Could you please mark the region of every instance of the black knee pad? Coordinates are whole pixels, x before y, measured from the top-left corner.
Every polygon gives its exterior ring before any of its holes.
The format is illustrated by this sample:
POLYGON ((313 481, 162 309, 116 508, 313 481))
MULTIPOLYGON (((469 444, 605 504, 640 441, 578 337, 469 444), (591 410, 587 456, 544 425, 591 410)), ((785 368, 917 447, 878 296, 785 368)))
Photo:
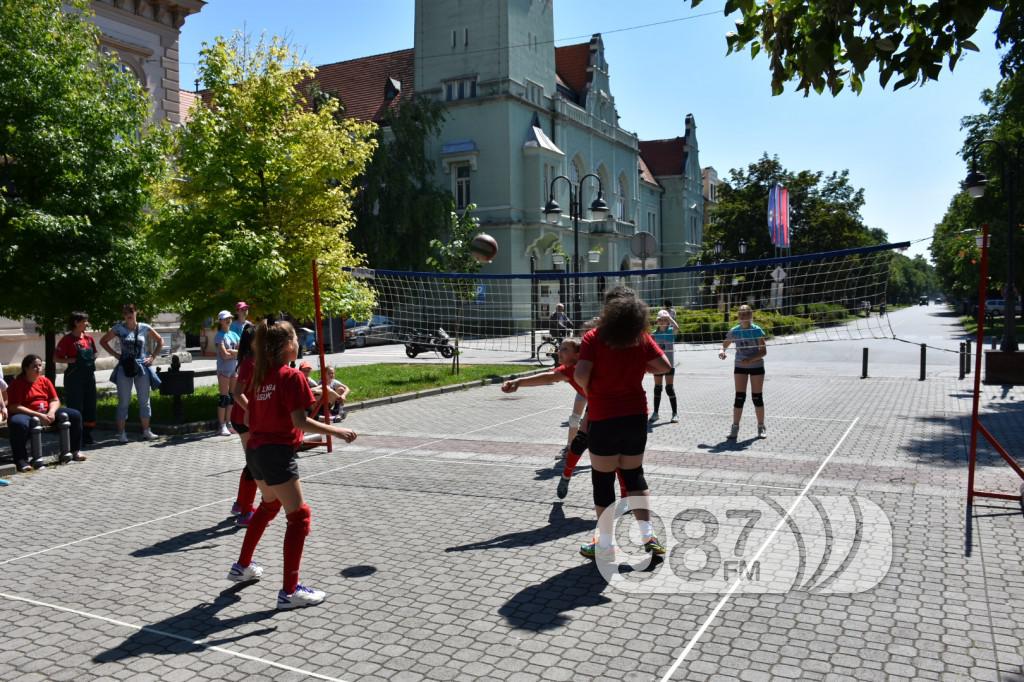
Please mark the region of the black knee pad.
POLYGON ((228 393, 230 394, 227 394, 227 401, 229 406, 234 404, 234 398, 232 393, 228 393))
POLYGON ((584 454, 588 447, 589 439, 587 433, 579 430, 570 445, 570 451, 576 455, 580 455, 584 454))
POLYGON ((674 385, 666 385, 665 388, 665 393, 670 397, 675 397, 674 385))
POLYGON ((615 489, 616 474, 614 471, 610 472, 602 472, 592 469, 593 498, 595 506, 604 508, 614 505, 616 500, 615 489))
POLYGON ((734 407, 737 408, 743 408, 746 398, 746 392, 736 392, 735 396, 734 407))
POLYGON ((631 493, 647 490, 647 484, 644 475, 643 466, 632 469, 619 469, 627 491, 631 493))
POLYGON ((230 406, 230 397, 225 394, 220 394, 218 400, 218 407, 224 408, 230 406))
POLYGON ((763 401, 762 393, 757 392, 753 392, 751 395, 752 402, 755 407, 763 407, 764 404, 763 401))

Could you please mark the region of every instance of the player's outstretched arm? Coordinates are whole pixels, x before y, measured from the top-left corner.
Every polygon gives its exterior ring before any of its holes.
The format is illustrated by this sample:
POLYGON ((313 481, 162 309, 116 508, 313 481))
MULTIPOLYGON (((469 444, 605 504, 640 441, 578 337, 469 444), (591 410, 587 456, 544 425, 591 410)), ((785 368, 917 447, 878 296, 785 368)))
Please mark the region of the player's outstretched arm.
POLYGON ((321 435, 327 435, 337 437, 342 439, 349 443, 353 442, 357 436, 356 432, 349 429, 334 425, 321 423, 310 418, 306 414, 305 410, 299 409, 291 412, 291 419, 294 426, 308 433, 315 433, 321 435))
POLYGON ((506 393, 513 393, 521 387, 548 385, 566 380, 565 376, 552 370, 544 373, 507 381, 502 384, 501 390, 506 393))

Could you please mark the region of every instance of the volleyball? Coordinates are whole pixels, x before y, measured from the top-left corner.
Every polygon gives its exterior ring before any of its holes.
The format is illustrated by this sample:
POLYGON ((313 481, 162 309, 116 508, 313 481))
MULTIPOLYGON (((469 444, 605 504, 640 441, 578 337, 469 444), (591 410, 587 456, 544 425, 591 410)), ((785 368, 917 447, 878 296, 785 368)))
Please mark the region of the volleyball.
POLYGON ((490 263, 498 253, 498 246, 496 240, 486 233, 480 233, 472 238, 470 245, 470 250, 474 258, 481 263, 490 263))

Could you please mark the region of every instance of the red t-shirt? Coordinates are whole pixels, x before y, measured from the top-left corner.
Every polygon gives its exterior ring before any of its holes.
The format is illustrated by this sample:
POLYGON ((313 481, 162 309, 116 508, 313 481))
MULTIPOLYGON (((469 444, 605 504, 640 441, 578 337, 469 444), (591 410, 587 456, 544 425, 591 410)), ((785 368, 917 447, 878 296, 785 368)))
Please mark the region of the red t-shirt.
POLYGON ((566 365, 559 365, 554 371, 564 376, 580 396, 586 397, 586 395, 582 388, 574 379, 575 365, 568 366, 566 365))
POLYGON ((644 333, 638 345, 625 348, 614 349, 606 345, 598 336, 598 329, 590 329, 583 337, 579 359, 593 362, 588 389, 588 415, 591 422, 617 417, 647 414, 647 399, 642 383, 648 362, 664 355, 649 333, 644 333))
MULTIPOLYGON (((238 366, 235 387, 235 395, 245 394, 248 395, 248 390, 254 374, 254 360, 252 356, 248 356, 238 366)), ((245 410, 236 401, 232 407, 229 419, 232 423, 243 424, 245 417, 245 410)))
POLYGON ((60 339, 56 346, 56 355, 68 358, 77 358, 79 348, 86 349, 91 349, 95 355, 97 349, 95 340, 88 334, 84 334, 77 339, 73 334, 67 334, 60 339))
POLYGON ((288 445, 296 448, 303 443, 303 431, 293 426, 291 419, 291 413, 296 410, 306 410, 314 403, 315 399, 303 374, 297 369, 283 365, 270 370, 259 387, 251 387, 245 392, 249 402, 250 449, 269 444, 288 445))
POLYGON ((36 381, 31 383, 23 377, 16 377, 11 383, 8 390, 9 402, 10 406, 22 405, 36 412, 48 413, 50 402, 59 399, 55 388, 51 381, 45 376, 39 376, 36 381))

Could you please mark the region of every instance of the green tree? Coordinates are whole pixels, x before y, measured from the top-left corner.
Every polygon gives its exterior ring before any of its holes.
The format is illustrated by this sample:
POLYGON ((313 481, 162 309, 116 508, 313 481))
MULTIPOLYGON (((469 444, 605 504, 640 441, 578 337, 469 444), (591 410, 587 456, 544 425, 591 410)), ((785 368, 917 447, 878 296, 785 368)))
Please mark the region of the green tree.
POLYGON ((718 204, 714 207, 710 224, 705 231, 705 241, 699 259, 706 263, 715 258, 711 246, 718 240, 723 244, 723 258, 739 260, 738 245, 742 239, 748 243, 747 259, 765 258, 774 254, 767 226, 767 204, 769 192, 776 182, 788 187, 790 200, 790 242, 794 253, 811 253, 883 243, 887 240, 883 230, 867 228, 859 214, 864 203, 863 190, 852 187, 847 171, 828 173, 807 170, 796 172, 785 170, 777 156, 770 157, 766 154, 745 169, 731 169, 729 178, 720 189, 718 204))
POLYGON ((887 289, 887 302, 894 303, 913 304, 922 296, 932 296, 940 290, 938 278, 934 268, 920 255, 911 258, 899 253, 890 253, 890 276, 887 289))
POLYGON ((375 134, 378 146, 361 180, 362 188, 355 202, 356 221, 350 236, 355 247, 367 256, 368 263, 375 268, 405 270, 420 269, 430 252, 430 242, 441 235, 449 224, 450 192, 434 184, 434 163, 427 155, 428 141, 439 134, 445 117, 445 110, 441 102, 425 97, 403 100, 396 107, 388 110, 375 134))
POLYGON ((14 318, 31 317, 45 335, 47 375, 54 377, 53 352, 55 334, 64 329, 70 310, 87 310, 96 328, 117 319, 125 301, 149 305, 162 268, 158 257, 146 247, 147 222, 145 210, 154 180, 162 170, 162 132, 147 126, 151 101, 132 75, 119 67, 116 58, 99 52, 99 35, 86 0, 27 0, 0 3, 0 279, 5 293, 0 298, 0 314, 14 318))
POLYGON ((206 105, 194 108, 189 123, 175 135, 176 176, 167 186, 155 241, 172 262, 173 272, 165 286, 166 300, 191 326, 240 297, 249 301, 255 314, 285 311, 300 319, 312 318, 314 310, 310 262, 318 260, 323 311, 360 319, 368 318, 374 301, 371 290, 343 270, 363 263, 346 236, 352 222, 351 205, 357 179, 374 152, 373 125, 337 116, 337 101, 328 97, 312 110, 298 84, 313 76, 313 67, 301 62, 279 37, 254 43, 238 33, 231 39, 218 38, 201 51, 199 74, 207 90, 206 105))
POLYGON ((977 297, 979 278, 978 266, 979 252, 975 239, 978 232, 979 221, 976 212, 978 208, 975 201, 965 192, 961 192, 953 197, 941 222, 935 226, 930 249, 940 287, 948 297, 962 301, 975 301, 977 297))
MULTIPOLYGON (((785 83, 796 80, 796 88, 807 94, 812 88, 819 94, 827 89, 835 96, 846 86, 859 93, 869 67, 877 66, 880 84, 884 87, 897 76, 893 89, 937 79, 945 63, 952 70, 965 51, 979 50, 972 40, 985 13, 990 9, 1002 13, 995 35, 995 47, 1007 48, 1002 60, 1003 75, 1015 72, 1022 63, 1020 40, 1024 26, 1024 7, 1021 3, 985 0, 914 2, 907 0, 826 1, 822 0, 727 0, 723 10, 727 16, 739 11, 736 31, 726 35, 728 53, 749 49, 752 59, 762 51, 768 55, 773 94, 782 94, 785 83)), ((703 0, 691 0, 695 8, 703 0)))

